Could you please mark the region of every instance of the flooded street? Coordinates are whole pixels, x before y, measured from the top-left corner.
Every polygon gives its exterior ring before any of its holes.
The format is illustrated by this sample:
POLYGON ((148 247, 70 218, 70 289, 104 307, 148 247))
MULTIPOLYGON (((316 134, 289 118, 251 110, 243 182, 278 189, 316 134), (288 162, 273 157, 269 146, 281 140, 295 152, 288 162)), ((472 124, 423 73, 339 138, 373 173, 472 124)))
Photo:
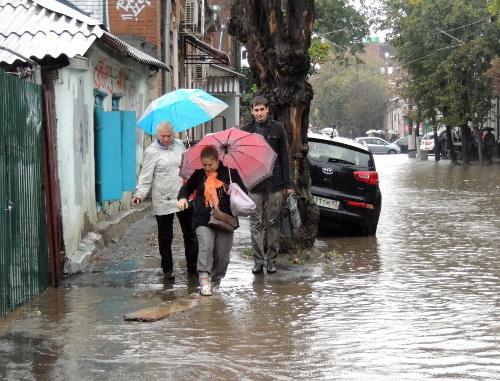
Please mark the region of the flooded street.
MULTIPOLYGON (((184 299, 197 292, 197 279, 186 275, 183 265, 177 263, 175 282, 164 282, 159 275, 159 257, 155 244, 147 244, 149 235, 157 229, 153 218, 144 219, 113 254, 104 253, 87 273, 71 277, 63 288, 49 290, 17 312, 0 321, 0 379, 13 380, 278 380, 499 380, 500 374, 500 165, 453 167, 446 161, 418 161, 403 155, 375 156, 384 198, 377 236, 371 237, 320 237, 321 243, 330 260, 320 265, 303 265, 281 260, 276 274, 251 274, 253 261, 235 251, 220 293, 208 298, 199 298, 193 307, 153 323, 125 322, 122 316, 141 309, 184 299), (144 249, 136 249, 133 241, 142 240, 144 249)), ((235 250, 249 245, 248 226, 243 220, 235 250)))

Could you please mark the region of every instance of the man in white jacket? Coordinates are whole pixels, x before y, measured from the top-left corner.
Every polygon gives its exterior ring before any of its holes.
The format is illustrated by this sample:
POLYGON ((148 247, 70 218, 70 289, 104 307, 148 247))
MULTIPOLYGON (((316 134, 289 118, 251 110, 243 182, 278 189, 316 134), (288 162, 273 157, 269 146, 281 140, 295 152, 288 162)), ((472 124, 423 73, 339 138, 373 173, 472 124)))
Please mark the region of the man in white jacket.
POLYGON ((163 270, 164 277, 168 279, 175 279, 173 268, 172 250, 174 213, 177 215, 183 234, 188 273, 197 275, 197 267, 198 245, 192 222, 193 206, 181 212, 176 206, 178 193, 184 181, 179 175, 182 154, 185 150, 181 140, 174 138, 174 129, 171 123, 165 121, 158 123, 156 128, 157 138, 144 152, 144 159, 135 193, 131 205, 137 205, 144 200, 152 187, 152 196, 153 212, 157 220, 158 228, 159 249, 161 257, 161 266, 163 270))

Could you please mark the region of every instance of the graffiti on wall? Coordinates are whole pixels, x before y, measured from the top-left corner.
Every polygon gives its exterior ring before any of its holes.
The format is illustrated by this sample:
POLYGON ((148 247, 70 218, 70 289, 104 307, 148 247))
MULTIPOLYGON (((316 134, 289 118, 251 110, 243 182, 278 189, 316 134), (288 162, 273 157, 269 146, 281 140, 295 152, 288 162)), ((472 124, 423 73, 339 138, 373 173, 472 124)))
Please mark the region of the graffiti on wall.
POLYGON ((116 8, 125 12, 121 14, 122 20, 130 20, 134 19, 137 21, 139 15, 143 9, 147 6, 151 6, 150 1, 146 0, 118 0, 116 8))
POLYGON ((129 78, 125 71, 121 69, 118 75, 117 84, 120 93, 124 93, 126 92, 127 82, 129 78))
POLYGON ((98 64, 94 68, 94 87, 100 90, 106 91, 111 94, 113 93, 113 87, 111 73, 112 75, 112 68, 105 64, 105 59, 100 59, 98 64))
POLYGON ((140 108, 141 103, 141 99, 137 85, 133 82, 132 82, 129 87, 129 110, 131 110, 136 111, 138 116, 144 110, 140 108))

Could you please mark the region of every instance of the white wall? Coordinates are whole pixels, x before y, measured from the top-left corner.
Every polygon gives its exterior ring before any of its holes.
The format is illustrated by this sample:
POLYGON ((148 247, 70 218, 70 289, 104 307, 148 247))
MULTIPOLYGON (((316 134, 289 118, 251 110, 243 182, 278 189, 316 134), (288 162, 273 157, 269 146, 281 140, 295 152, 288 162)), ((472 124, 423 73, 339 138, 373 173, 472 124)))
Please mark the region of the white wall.
MULTIPOLYGON (((132 192, 123 192, 122 200, 97 204, 95 190, 94 122, 93 118, 94 102, 94 89, 102 90, 109 94, 104 103, 104 111, 112 111, 112 94, 123 94, 120 104, 120 110, 135 111, 139 118, 146 106, 149 69, 143 65, 124 57, 120 61, 107 55, 95 47, 89 53, 90 69, 78 69, 70 66, 60 70, 55 86, 57 129, 57 147, 59 178, 61 190, 63 237, 68 258, 77 251, 82 239, 99 220, 129 208, 132 192), (102 209, 106 213, 99 213, 102 209)), ((142 130, 137 127, 137 152, 141 159, 143 149, 142 130)), ((141 165, 138 161, 136 170, 141 165)))
POLYGON ((97 223, 97 218, 95 196, 95 172, 93 156, 94 148, 93 117, 93 107, 94 103, 91 72, 87 70, 77 70, 69 68, 59 70, 58 79, 55 85, 55 97, 57 124, 57 149, 59 178, 61 190, 61 197, 63 232, 63 236, 66 249, 69 255, 77 250, 82 236, 82 230, 97 223))

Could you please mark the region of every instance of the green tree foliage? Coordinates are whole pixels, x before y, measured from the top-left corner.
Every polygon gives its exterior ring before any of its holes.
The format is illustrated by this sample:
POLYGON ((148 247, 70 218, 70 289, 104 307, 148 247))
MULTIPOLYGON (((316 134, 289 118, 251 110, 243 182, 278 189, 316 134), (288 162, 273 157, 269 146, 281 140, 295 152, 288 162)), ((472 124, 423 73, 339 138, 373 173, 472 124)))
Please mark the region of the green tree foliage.
POLYGON ((386 20, 384 27, 392 30, 390 36, 391 42, 398 50, 398 61, 408 73, 407 91, 425 119, 435 119, 438 110, 445 115, 443 123, 450 125, 460 125, 466 139, 468 132, 467 123, 477 124, 485 118, 491 106, 491 77, 488 73, 492 60, 500 51, 500 30, 497 24, 491 22, 491 16, 484 1, 478 0, 383 0, 386 20))
POLYGON ((348 57, 351 61, 346 65, 332 59, 321 66, 317 73, 311 77, 311 82, 315 90, 315 96, 312 102, 312 108, 311 122, 315 127, 320 128, 336 125, 341 136, 349 137, 364 136, 367 129, 383 129, 383 117, 387 103, 391 96, 391 91, 389 85, 389 76, 383 72, 385 61, 378 55, 376 50, 370 50, 359 57, 365 62, 360 65, 353 56, 348 57))
POLYGON ((491 13, 496 14, 500 12, 500 0, 488 0, 487 5, 488 5, 488 9, 491 13))
POLYGON ((311 46, 309 49, 309 54, 311 58, 312 70, 319 65, 324 64, 329 59, 328 55, 331 48, 331 44, 318 37, 313 37, 311 42, 311 46))
POLYGON ((349 102, 348 106, 349 122, 350 129, 349 134, 345 137, 365 136, 367 130, 374 129, 376 130, 383 129, 383 120, 389 97, 388 86, 381 85, 374 81, 367 80, 354 83, 349 92, 349 102))
POLYGON ((251 107, 250 103, 256 94, 258 89, 253 78, 253 74, 248 66, 241 67, 240 73, 245 77, 240 81, 241 89, 241 93, 245 95, 240 98, 240 123, 243 125, 252 121, 253 117, 251 111, 251 107))
POLYGON ((334 59, 342 61, 344 64, 348 64, 350 60, 349 56, 353 56, 364 51, 363 39, 369 34, 369 25, 365 16, 358 12, 354 7, 344 0, 315 0, 315 21, 313 30, 315 35, 313 39, 312 48, 309 53, 310 53, 313 63, 322 63, 326 62, 329 51, 332 52, 334 59), (315 46, 325 44, 330 48, 328 52, 323 49, 316 49, 315 46))

